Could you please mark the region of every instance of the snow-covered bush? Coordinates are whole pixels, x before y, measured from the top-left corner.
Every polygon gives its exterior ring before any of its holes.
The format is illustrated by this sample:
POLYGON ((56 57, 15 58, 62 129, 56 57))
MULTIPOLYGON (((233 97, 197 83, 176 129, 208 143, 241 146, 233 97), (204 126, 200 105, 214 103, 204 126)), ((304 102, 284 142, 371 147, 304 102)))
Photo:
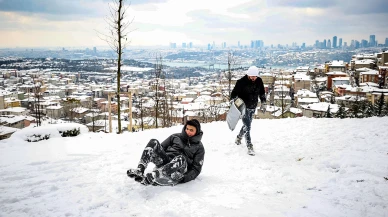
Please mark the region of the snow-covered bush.
POLYGON ((80 128, 74 128, 76 129, 72 129, 64 131, 59 131, 59 133, 60 133, 62 137, 74 137, 80 134, 80 128))
POLYGON ((29 142, 37 142, 43 140, 47 140, 51 138, 66 137, 73 137, 83 133, 87 133, 89 131, 87 127, 81 124, 71 123, 59 123, 61 124, 45 125, 45 126, 25 128, 14 133, 9 139, 16 140, 21 140, 29 142))

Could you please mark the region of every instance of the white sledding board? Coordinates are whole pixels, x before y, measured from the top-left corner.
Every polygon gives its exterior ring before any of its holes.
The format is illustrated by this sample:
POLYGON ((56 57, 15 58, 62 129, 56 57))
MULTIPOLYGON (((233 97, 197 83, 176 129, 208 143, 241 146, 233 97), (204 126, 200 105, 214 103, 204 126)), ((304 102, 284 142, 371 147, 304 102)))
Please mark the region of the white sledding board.
POLYGON ((239 120, 244 116, 245 112, 245 105, 242 99, 238 98, 234 100, 234 101, 231 105, 226 118, 228 125, 229 129, 232 131, 234 130, 239 120))

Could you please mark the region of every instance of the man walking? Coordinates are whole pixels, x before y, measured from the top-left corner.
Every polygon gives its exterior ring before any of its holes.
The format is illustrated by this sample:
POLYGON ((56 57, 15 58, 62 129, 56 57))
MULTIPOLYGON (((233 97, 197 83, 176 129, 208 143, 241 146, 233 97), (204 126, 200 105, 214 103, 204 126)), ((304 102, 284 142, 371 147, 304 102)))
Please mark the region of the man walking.
POLYGON ((245 136, 246 143, 248 150, 248 154, 255 155, 255 154, 251 140, 250 132, 253 115, 258 104, 258 97, 261 101, 261 106, 260 108, 264 113, 266 109, 266 104, 265 91, 262 79, 258 77, 259 71, 256 66, 251 66, 247 71, 246 75, 237 81, 231 94, 231 99, 239 98, 243 100, 245 104, 246 108, 245 114, 242 119, 243 125, 236 139, 235 143, 240 146, 242 137, 245 136))

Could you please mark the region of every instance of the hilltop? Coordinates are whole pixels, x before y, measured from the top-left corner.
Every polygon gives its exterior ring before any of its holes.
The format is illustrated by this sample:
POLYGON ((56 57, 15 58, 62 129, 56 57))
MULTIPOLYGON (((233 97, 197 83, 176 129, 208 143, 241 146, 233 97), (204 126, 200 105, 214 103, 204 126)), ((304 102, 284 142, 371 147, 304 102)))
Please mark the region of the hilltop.
POLYGON ((387 147, 388 117, 361 119, 312 119, 306 118, 271 120, 252 120, 252 140, 256 150, 256 156, 248 156, 246 146, 234 146, 234 140, 237 132, 230 132, 225 122, 217 122, 202 124, 204 135, 202 140, 206 150, 203 171, 197 179, 191 182, 173 187, 143 186, 126 176, 126 169, 136 166, 144 147, 151 138, 163 140, 172 133, 181 132, 182 126, 131 133, 113 134, 81 132, 77 137, 56 137, 37 142, 24 142, 14 137, 0 142, 0 216, 310 216, 353 216, 385 216, 388 212, 387 147))

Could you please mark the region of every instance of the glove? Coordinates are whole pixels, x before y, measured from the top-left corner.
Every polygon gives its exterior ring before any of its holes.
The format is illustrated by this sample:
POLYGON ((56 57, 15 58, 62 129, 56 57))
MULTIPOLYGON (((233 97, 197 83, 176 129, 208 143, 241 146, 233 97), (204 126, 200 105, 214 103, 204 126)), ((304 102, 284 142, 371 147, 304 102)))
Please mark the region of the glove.
POLYGON ((265 103, 261 103, 260 109, 264 114, 266 112, 267 104, 265 103))
POLYGON ((183 178, 185 176, 183 174, 177 171, 171 174, 171 178, 175 181, 177 181, 183 178))

